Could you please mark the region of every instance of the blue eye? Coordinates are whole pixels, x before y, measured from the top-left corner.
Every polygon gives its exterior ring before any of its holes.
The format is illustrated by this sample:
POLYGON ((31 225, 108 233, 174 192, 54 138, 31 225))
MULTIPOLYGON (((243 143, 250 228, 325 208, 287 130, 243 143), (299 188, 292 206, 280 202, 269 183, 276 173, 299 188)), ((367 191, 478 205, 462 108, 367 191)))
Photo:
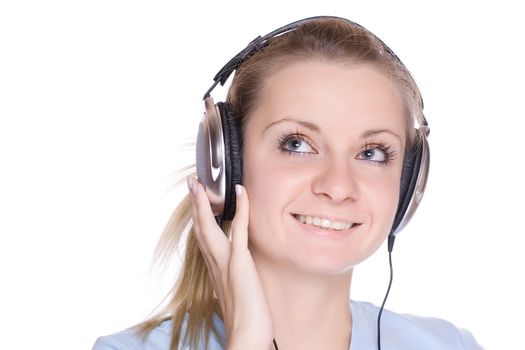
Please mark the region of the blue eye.
POLYGON ((302 155, 312 153, 316 153, 316 152, 305 138, 304 136, 296 133, 291 134, 286 134, 282 135, 279 139, 279 147, 282 152, 287 152, 292 155, 302 155))
POLYGON ((363 148, 365 149, 359 153, 358 159, 366 160, 377 164, 384 165, 388 164, 392 160, 394 159, 396 155, 395 151, 391 151, 389 146, 382 144, 366 144, 363 148))
POLYGON ((298 138, 293 138, 286 142, 284 146, 287 150, 297 152, 302 152, 300 153, 306 152, 310 152, 311 148, 306 142, 298 138))
POLYGON ((362 152, 363 158, 367 160, 378 162, 383 162, 387 159, 386 154, 382 151, 377 149, 377 148, 375 149, 368 149, 362 152))

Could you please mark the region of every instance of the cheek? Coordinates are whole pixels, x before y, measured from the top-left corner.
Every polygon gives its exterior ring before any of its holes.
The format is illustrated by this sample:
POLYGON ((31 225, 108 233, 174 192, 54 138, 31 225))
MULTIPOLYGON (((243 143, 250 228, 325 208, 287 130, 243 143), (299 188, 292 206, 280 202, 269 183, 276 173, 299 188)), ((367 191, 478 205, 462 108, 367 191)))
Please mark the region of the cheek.
POLYGON ((289 167, 285 167, 274 161, 263 157, 254 157, 250 158, 258 161, 249 160, 244 163, 244 184, 250 197, 250 208, 259 215, 263 214, 268 211, 282 210, 289 200, 291 200, 299 188, 304 188, 305 176, 304 172, 300 172, 289 167))
POLYGON ((265 166, 266 162, 262 160, 257 161, 257 157, 252 156, 250 157, 245 157, 244 168, 244 175, 243 180, 249 197, 250 215, 250 229, 252 230, 253 226, 257 226, 257 222, 254 220, 265 220, 267 215, 267 211, 271 202, 272 195, 271 190, 279 186, 279 181, 272 181, 270 174, 272 168, 265 166), (272 182, 275 187, 272 187, 272 182), (254 213, 258 213, 255 216, 254 213))
POLYGON ((244 182, 249 198, 250 211, 249 216, 249 226, 250 238, 254 249, 265 251, 269 254, 276 249, 273 243, 278 241, 285 245, 286 237, 285 229, 287 220, 290 219, 288 211, 292 202, 301 196, 308 184, 307 172, 298 166, 293 167, 288 163, 281 160, 276 154, 268 155, 261 152, 246 159, 244 163, 244 182))
POLYGON ((400 180, 400 176, 394 172, 391 176, 382 177, 376 181, 372 180, 367 188, 366 193, 362 193, 362 198, 367 198, 371 201, 370 206, 374 212, 375 222, 382 221, 384 223, 385 228, 389 229, 392 224, 397 208, 399 201, 400 180))
POLYGON ((288 195, 286 176, 281 172, 275 170, 271 163, 265 159, 256 157, 251 157, 244 164, 244 185, 249 197, 249 221, 248 226, 250 241, 250 247, 252 254, 256 251, 264 251, 266 255, 271 253, 270 243, 275 242, 278 227, 274 227, 279 220, 282 212, 282 203, 286 201, 284 197, 288 195), (252 160, 257 158, 257 162, 252 160), (268 237, 271 233, 272 237, 268 237))
POLYGON ((376 196, 382 205, 380 207, 384 208, 385 212, 391 212, 395 210, 397 206, 399 199, 399 193, 400 183, 398 177, 393 177, 381 182, 380 181, 380 185, 376 187, 376 196))

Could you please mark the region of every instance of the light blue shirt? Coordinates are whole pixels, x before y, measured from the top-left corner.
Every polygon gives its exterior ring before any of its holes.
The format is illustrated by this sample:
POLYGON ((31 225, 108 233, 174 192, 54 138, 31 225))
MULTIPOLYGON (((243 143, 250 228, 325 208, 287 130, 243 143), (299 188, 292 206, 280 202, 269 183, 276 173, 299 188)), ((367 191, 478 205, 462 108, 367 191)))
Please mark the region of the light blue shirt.
MULTIPOLYGON (((398 314, 384 309, 381 319, 381 344, 383 350, 476 350, 483 349, 468 330, 458 328, 451 323, 442 319, 423 317, 405 314, 398 314)), ((127 330, 111 335, 98 338, 92 350, 168 350, 171 338, 171 320, 163 322, 153 330, 142 343, 133 330, 127 330)), ((379 308, 371 303, 350 300, 350 307, 352 315, 352 327, 351 342, 349 350, 364 350, 377 348, 377 317, 379 308)), ((224 350, 218 340, 211 334, 207 350, 224 350)), ((223 322, 215 315, 214 320, 220 335, 224 340, 225 334, 223 322)), ((179 350, 190 350, 189 346, 179 344, 179 350)))

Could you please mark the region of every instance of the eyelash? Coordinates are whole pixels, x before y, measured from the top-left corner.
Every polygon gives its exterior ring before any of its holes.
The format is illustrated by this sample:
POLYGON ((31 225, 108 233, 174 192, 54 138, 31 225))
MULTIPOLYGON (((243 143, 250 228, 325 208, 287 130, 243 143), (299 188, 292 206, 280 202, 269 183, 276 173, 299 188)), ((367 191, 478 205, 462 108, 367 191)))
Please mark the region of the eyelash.
POLYGON ((278 141, 279 149, 283 152, 285 152, 293 156, 303 156, 311 153, 303 152, 299 152, 287 149, 285 147, 287 143, 291 140, 296 139, 300 140, 305 143, 313 149, 312 145, 308 140, 306 136, 298 131, 294 132, 283 132, 279 138, 278 141))
MULTIPOLYGON (((309 147, 314 148, 311 143, 306 136, 298 131, 294 132, 283 132, 282 135, 278 138, 278 142, 279 148, 283 154, 285 151, 288 155, 295 156, 304 156, 312 153, 308 152, 299 152, 290 150, 285 147, 287 143, 291 140, 297 139, 308 144, 309 147)), ((377 149, 384 153, 386 158, 384 161, 376 161, 370 160, 371 163, 378 165, 387 165, 393 160, 397 157, 397 152, 391 149, 391 147, 384 142, 367 142, 360 148, 362 149, 360 153, 361 155, 365 150, 377 149)))
POLYGON ((397 157, 397 152, 393 150, 391 150, 391 146, 388 145, 384 142, 374 142, 372 143, 366 142, 364 146, 362 147, 362 151, 359 153, 362 153, 367 150, 376 149, 377 149, 384 153, 386 158, 384 161, 369 161, 371 162, 378 165, 387 165, 393 160, 397 157))

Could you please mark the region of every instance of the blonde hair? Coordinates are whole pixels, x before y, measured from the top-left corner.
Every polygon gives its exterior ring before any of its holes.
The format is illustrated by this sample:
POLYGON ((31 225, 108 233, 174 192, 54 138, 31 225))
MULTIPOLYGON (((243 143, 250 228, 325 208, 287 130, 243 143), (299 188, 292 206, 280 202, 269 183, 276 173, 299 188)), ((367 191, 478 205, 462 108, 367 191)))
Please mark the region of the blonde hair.
MULTIPOLYGON (((258 98, 266 77, 287 65, 304 60, 317 59, 329 62, 348 64, 371 64, 387 74, 397 85, 401 94, 405 110, 407 135, 406 143, 408 148, 415 136, 413 127, 415 117, 422 114, 422 102, 419 90, 410 73, 397 57, 376 37, 366 29, 343 19, 319 19, 304 23, 292 31, 270 39, 265 47, 251 56, 237 69, 228 93, 227 100, 238 118, 243 131, 246 118, 259 102, 258 98)), ((156 315, 136 326, 136 330, 143 337, 165 320, 171 319, 173 323, 170 350, 176 350, 181 340, 192 348, 198 348, 204 338, 206 348, 211 331, 221 341, 218 330, 213 321, 213 314, 220 315, 220 310, 217 303, 202 254, 197 244, 191 221, 191 203, 187 195, 175 209, 164 229, 155 253, 155 260, 166 262, 177 252, 181 238, 187 232, 185 252, 181 273, 167 296, 169 301, 156 315), (186 321, 186 328, 182 339, 182 326, 186 321)), ((194 167, 183 168, 182 175, 194 174, 194 167)), ((229 230, 226 224, 224 231, 229 230)))

